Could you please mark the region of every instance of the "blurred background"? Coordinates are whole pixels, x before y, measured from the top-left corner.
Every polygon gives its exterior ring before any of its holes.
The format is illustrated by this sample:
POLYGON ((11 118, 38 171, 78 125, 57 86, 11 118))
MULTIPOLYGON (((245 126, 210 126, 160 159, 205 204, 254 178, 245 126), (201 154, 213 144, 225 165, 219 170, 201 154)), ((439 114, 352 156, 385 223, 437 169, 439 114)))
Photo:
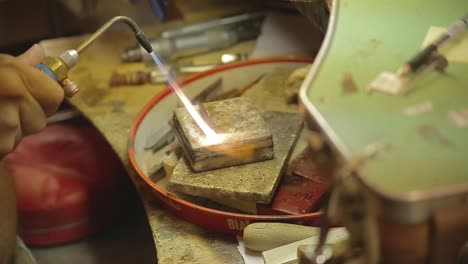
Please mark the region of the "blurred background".
POLYGON ((178 20, 188 24, 202 21, 208 18, 212 18, 256 10, 277 10, 291 14, 301 14, 308 18, 311 23, 322 30, 326 23, 326 10, 317 10, 316 5, 330 5, 330 1, 303 1, 261 0, 248 1, 242 0, 206 0, 198 1, 176 0, 35 0, 0 0, 0 53, 19 54, 33 44, 41 40, 93 32, 110 18, 117 15, 129 16, 141 26, 150 26, 156 23, 178 20), (314 8, 307 8, 307 6, 314 6, 314 8))
MULTIPOLYGON (((158 38, 161 30, 178 28, 196 23, 232 16, 267 11, 268 15, 261 26, 261 31, 254 37, 246 40, 257 44, 246 46, 236 42, 240 46, 232 50, 241 50, 249 46, 241 54, 249 53, 249 57, 287 54, 311 57, 315 55, 320 47, 327 21, 329 3, 325 1, 308 1, 226 0, 56 0, 0 0, 0 53, 19 55, 35 43, 45 40, 70 37, 94 32, 112 17, 121 15, 130 17, 144 30, 149 38, 158 38)), ((112 221, 98 232, 80 240, 47 247, 31 247, 34 256, 39 263, 156 263, 156 253, 152 235, 145 212, 139 199, 135 199, 134 206, 123 212, 123 216, 112 221)), ((117 25, 109 31, 129 30, 125 26, 117 25)), ((128 45, 128 42, 112 44, 117 48, 128 45)), ((108 57, 109 61, 115 64, 118 57, 108 57)), ((111 75, 109 70, 103 76, 111 75)), ((108 48, 101 48, 104 52, 108 48)), ((103 59, 107 57, 100 55, 103 59)))

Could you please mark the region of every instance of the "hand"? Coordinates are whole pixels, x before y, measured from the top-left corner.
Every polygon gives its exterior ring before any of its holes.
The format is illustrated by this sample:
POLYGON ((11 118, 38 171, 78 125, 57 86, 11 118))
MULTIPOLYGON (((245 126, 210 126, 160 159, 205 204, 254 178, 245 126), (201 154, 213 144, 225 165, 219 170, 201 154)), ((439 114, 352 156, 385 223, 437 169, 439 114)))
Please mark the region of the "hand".
POLYGON ((54 80, 33 66, 41 62, 45 55, 43 49, 36 44, 27 51, 18 57, 0 54, 0 160, 5 155, 13 150, 23 136, 38 132, 46 126, 47 121, 47 117, 54 113, 63 100, 64 95, 63 90, 54 80))

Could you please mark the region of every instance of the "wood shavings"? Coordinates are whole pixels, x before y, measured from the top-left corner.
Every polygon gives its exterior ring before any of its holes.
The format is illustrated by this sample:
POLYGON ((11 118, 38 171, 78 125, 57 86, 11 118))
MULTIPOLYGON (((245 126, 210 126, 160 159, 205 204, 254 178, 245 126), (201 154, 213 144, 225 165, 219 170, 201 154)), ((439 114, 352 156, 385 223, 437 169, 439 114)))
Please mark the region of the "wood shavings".
POLYGON ((408 107, 403 110, 403 113, 407 116, 416 116, 429 112, 433 110, 433 105, 431 101, 425 101, 408 107))
POLYGON ((455 126, 459 128, 467 128, 468 126, 468 108, 464 108, 462 109, 449 111, 448 116, 449 121, 455 126))

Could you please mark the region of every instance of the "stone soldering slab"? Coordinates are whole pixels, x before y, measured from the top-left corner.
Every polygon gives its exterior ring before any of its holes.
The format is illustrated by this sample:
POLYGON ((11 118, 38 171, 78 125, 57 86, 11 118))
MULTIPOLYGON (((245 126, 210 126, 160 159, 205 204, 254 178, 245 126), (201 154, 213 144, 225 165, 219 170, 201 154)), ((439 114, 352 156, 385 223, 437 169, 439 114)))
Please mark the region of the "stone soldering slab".
POLYGON ((206 136, 200 127, 194 120, 185 107, 175 109, 173 117, 173 121, 177 136, 184 152, 185 157, 193 171, 199 172, 265 160, 273 158, 273 142, 271 133, 257 107, 253 104, 249 98, 238 97, 230 99, 206 103, 195 106, 195 109, 200 112, 209 125, 219 136, 223 138, 220 142, 213 141, 212 136, 206 136))
POLYGON ((302 123, 299 116, 293 113, 289 113, 268 111, 263 113, 264 118, 273 136, 274 148, 274 159, 208 171, 196 173, 191 170, 185 159, 180 160, 169 180, 168 188, 173 191, 207 198, 220 199, 226 198, 243 200, 248 201, 255 201, 261 203, 269 203, 272 199, 274 192, 277 187, 282 174, 288 162, 291 153, 302 128, 302 123))

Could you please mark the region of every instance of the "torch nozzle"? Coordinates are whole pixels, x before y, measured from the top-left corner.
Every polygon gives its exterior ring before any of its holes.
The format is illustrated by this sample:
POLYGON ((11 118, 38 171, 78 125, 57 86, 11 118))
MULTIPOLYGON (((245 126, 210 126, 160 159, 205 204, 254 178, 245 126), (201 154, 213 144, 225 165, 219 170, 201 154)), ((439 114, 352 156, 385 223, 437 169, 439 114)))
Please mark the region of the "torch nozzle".
POLYGON ((114 24, 118 22, 122 22, 126 24, 130 27, 141 46, 149 53, 153 51, 152 47, 145 35, 134 21, 128 17, 124 16, 116 16, 111 19, 89 37, 87 40, 80 44, 76 50, 79 54, 84 50, 93 42, 100 36, 105 32, 114 24))

